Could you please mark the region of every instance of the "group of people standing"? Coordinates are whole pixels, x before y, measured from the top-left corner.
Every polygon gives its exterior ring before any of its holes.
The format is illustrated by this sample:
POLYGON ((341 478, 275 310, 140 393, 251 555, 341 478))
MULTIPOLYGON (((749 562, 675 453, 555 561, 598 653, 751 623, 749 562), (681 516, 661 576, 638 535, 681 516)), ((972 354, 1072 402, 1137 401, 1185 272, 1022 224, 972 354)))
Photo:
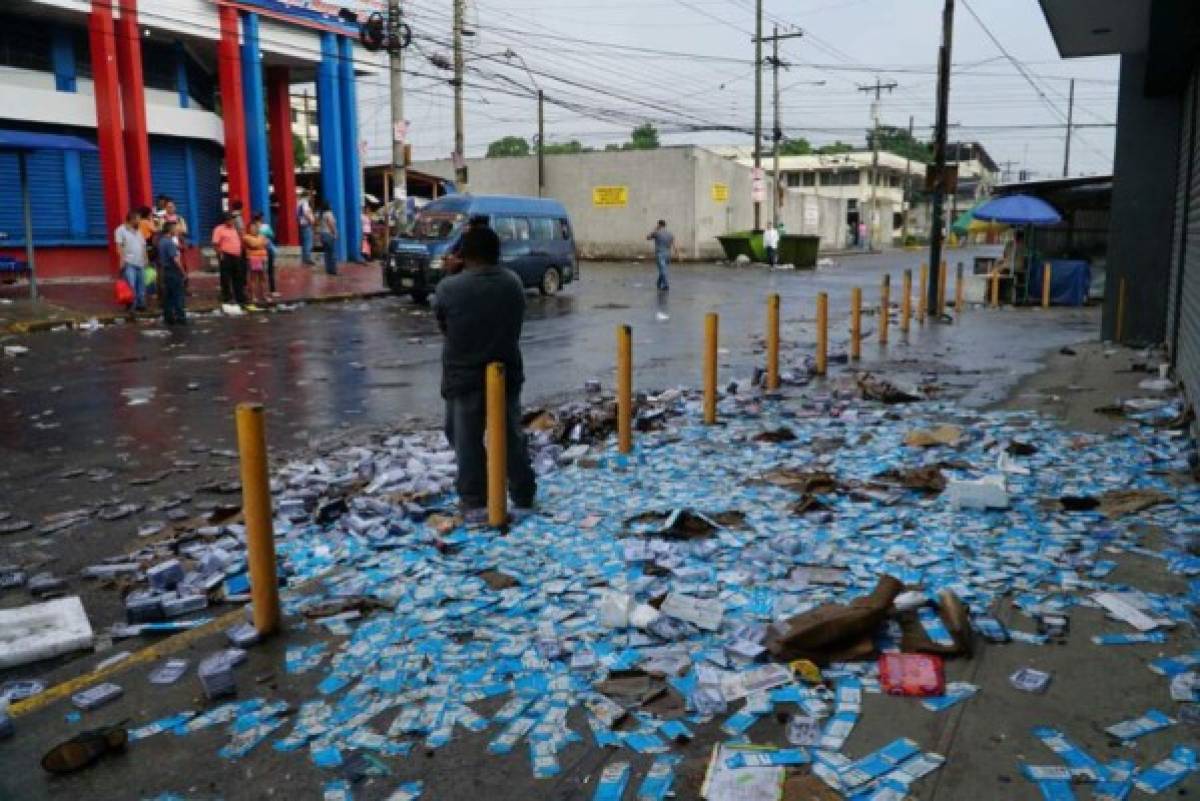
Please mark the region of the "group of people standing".
POLYGON ((161 194, 155 201, 155 208, 145 207, 129 211, 123 224, 116 229, 114 237, 121 260, 121 275, 131 296, 128 306, 130 312, 146 311, 148 293, 157 290, 165 322, 169 325, 186 325, 185 298, 187 277, 182 255, 187 242, 188 230, 186 220, 178 213, 174 200, 161 194))
POLYGON ((235 200, 214 229, 211 240, 219 261, 220 299, 223 304, 233 304, 253 310, 256 305, 264 305, 279 296, 276 284, 276 266, 277 252, 273 228, 260 212, 246 221, 244 203, 235 200))
POLYGON ((301 263, 306 266, 314 266, 313 249, 316 241, 320 241, 323 251, 325 270, 328 275, 337 275, 336 243, 339 235, 337 220, 331 208, 324 200, 311 198, 307 191, 302 191, 296 210, 301 242, 301 263))

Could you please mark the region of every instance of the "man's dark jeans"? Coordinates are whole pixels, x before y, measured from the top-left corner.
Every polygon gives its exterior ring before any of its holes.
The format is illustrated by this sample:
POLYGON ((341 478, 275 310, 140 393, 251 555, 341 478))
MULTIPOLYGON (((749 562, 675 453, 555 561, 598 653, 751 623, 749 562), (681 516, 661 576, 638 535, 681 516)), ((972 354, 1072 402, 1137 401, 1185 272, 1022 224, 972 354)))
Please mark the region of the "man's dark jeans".
MULTIPOLYGON (((445 432, 448 440, 455 451, 458 469, 457 485, 461 506, 464 510, 481 508, 486 505, 486 452, 484 444, 485 424, 485 394, 481 391, 447 399, 445 432)), ((528 507, 532 505, 536 492, 536 480, 530 461, 525 434, 521 427, 519 394, 510 394, 507 403, 507 470, 510 495, 515 506, 528 507)))
POLYGON ((222 303, 236 303, 240 305, 246 305, 246 290, 245 261, 240 257, 222 253, 219 260, 220 272, 220 297, 222 303))
POLYGON ((186 323, 185 300, 185 274, 180 270, 168 267, 162 269, 161 274, 164 289, 162 299, 164 322, 169 325, 186 323))

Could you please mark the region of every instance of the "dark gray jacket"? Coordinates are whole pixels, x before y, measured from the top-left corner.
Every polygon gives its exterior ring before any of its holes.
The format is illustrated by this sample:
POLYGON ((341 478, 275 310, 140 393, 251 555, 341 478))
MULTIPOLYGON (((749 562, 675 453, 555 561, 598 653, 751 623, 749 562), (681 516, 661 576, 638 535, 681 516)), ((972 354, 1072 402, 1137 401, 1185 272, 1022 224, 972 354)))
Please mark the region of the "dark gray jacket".
POLYGON ((437 285, 433 305, 439 325, 445 336, 441 393, 444 398, 457 397, 484 390, 487 363, 501 361, 506 367, 506 389, 508 394, 519 392, 524 380, 522 358, 519 345, 525 310, 525 292, 521 280, 510 270, 496 266, 480 270, 467 270, 445 278, 437 285))

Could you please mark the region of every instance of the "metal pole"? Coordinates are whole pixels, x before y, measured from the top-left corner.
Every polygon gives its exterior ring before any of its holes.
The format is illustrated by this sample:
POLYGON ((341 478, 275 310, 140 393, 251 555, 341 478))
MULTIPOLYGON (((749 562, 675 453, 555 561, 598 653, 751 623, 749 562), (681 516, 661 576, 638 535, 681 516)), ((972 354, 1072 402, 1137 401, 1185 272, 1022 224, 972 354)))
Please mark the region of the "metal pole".
POLYGON ((890 309, 890 275, 885 274, 882 278, 881 285, 881 295, 879 325, 879 344, 883 346, 887 346, 889 339, 890 309))
POLYGON ((957 315, 962 315, 964 308, 964 285, 963 281, 964 275, 964 271, 963 262, 957 263, 955 293, 956 297, 955 304, 955 310, 957 315))
MULTIPOLYGON (((398 46, 389 49, 390 98, 392 129, 392 152, 391 193, 384 198, 385 208, 392 208, 399 202, 399 222, 405 222, 407 213, 407 182, 405 152, 405 143, 407 139, 407 132, 401 137, 396 134, 405 129, 403 93, 403 62, 402 49, 398 46)), ((389 30, 394 30, 400 19, 401 11, 399 0, 388 0, 389 30)), ((390 213, 385 221, 385 236, 390 246, 390 226, 392 217, 390 213)))
MULTIPOLYGON (((754 158, 755 176, 761 175, 762 104, 762 34, 763 0, 756 0, 755 41, 755 118, 754 141, 754 158)), ((760 199, 754 199, 754 230, 761 230, 761 203, 760 199)))
POLYGON ((767 362, 766 389, 773 391, 778 389, 780 384, 779 369, 780 323, 780 296, 777 292, 768 296, 767 313, 767 362))
POLYGON ((463 42, 464 12, 464 0, 454 0, 453 35, 454 99, 454 149, 460 165, 456 167, 456 181, 459 194, 467 194, 468 175, 465 163, 464 101, 463 97, 464 69, 463 42))
MULTIPOLYGON (((910 175, 911 165, 911 149, 906 158, 905 174, 902 189, 902 246, 906 246, 908 237, 908 225, 909 197, 911 189, 910 175)), ((908 127, 909 143, 911 148, 913 136, 913 131, 914 117, 910 115, 908 127)))
POLYGON ((617 358, 618 373, 617 380, 618 426, 618 438, 619 452, 623 454, 631 453, 632 447, 632 342, 631 326, 622 324, 617 330, 618 351, 617 358))
POLYGON ((917 318, 919 324, 924 325, 926 319, 928 307, 928 265, 922 262, 919 275, 919 285, 917 309, 917 318))
POLYGON ((816 374, 822 376, 826 375, 827 369, 828 337, 828 294, 823 292, 817 295, 817 338, 816 361, 816 374))
POLYGON ((544 194, 545 180, 544 147, 545 142, 544 123, 544 91, 539 88, 537 92, 538 100, 538 144, 537 148, 538 168, 538 193, 539 197, 544 194))
POLYGON ((502 527, 507 521, 507 418, 505 382, 505 369, 503 363, 493 362, 486 367, 486 417, 485 430, 488 525, 494 527, 502 527))
POLYGON ((704 386, 703 410, 704 424, 711 425, 716 424, 716 409, 717 357, 719 329, 719 319, 717 313, 707 313, 705 320, 704 386))
POLYGON ((860 287, 853 287, 851 291, 851 334, 850 359, 856 361, 861 360, 861 299, 862 295, 860 287))
POLYGON ((780 149, 781 127, 779 77, 780 64, 779 57, 779 31, 777 25, 773 29, 773 83, 774 119, 772 135, 773 145, 772 204, 772 224, 777 226, 779 217, 778 205, 780 192, 780 149))
POLYGON ((1069 177, 1069 170, 1073 120, 1073 112, 1075 89, 1075 80, 1071 78, 1070 85, 1065 147, 1063 174, 1064 179, 1069 177))
POLYGON ((1052 265, 1048 261, 1044 263, 1043 272, 1042 303, 1042 309, 1050 309, 1051 287, 1051 275, 1052 265))
POLYGON ((260 635, 271 634, 278 630, 280 622, 278 583, 269 482, 264 409, 260 403, 242 403, 236 407, 236 426, 239 447, 244 519, 248 556, 254 625, 260 635))
POLYGON ((936 272, 929 283, 927 303, 929 308, 936 307, 939 282, 938 274, 942 259, 944 198, 947 140, 949 93, 953 30, 954 0, 944 0, 942 42, 939 54, 935 138, 934 167, 937 179, 933 194, 929 266, 936 272))
POLYGON ((27 153, 21 150, 18 154, 19 173, 22 195, 26 257, 29 272, 30 294, 31 301, 36 301, 38 295, 37 290, 35 256, 31 202, 31 192, 28 174, 27 153))
POLYGON ((910 329, 911 311, 912 273, 911 269, 906 269, 903 274, 902 287, 900 331, 907 336, 910 329))

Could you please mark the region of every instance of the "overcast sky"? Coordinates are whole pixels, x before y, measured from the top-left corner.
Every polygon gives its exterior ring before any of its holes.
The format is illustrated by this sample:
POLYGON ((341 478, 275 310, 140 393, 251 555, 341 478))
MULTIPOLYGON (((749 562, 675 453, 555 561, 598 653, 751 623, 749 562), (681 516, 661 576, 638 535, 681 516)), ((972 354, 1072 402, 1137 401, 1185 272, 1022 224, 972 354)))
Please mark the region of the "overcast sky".
MULTIPOLYGON (((592 147, 625 140, 637 120, 653 121, 664 132, 663 143, 750 144, 754 120, 753 44, 754 0, 469 0, 468 74, 466 129, 468 155, 482 155, 489 142, 508 134, 531 138, 536 132, 536 104, 530 94, 533 81, 545 91, 547 140, 555 142, 577 139, 592 147), (510 49, 524 59, 529 72, 514 58, 498 55, 510 49), (696 130, 727 125, 732 131, 696 130)), ((777 23, 783 32, 804 31, 804 37, 783 43, 780 57, 792 66, 781 73, 783 128, 788 137, 804 137, 817 144, 840 140, 862 146, 870 119, 870 97, 857 87, 880 80, 898 87, 882 96, 882 123, 906 127, 912 115, 917 136, 930 136, 934 119, 937 51, 941 32, 942 0, 765 0, 765 34, 777 23)), ((1115 122, 1118 59, 1060 60, 1037 0, 957 0, 951 97, 951 140, 981 141, 998 163, 1046 177, 1062 175, 1069 77, 1077 78, 1074 122, 1092 127, 1115 122)), ((445 73, 429 62, 430 56, 450 55, 451 0, 405 0, 404 8, 417 38, 406 54, 406 114, 417 159, 447 157, 453 148, 453 107, 445 73)), ((1110 173, 1115 128, 1088 127, 1075 130, 1070 174, 1110 173)), ((388 113, 385 76, 365 79, 363 125, 373 163, 387 161, 388 113)), ((764 132, 771 129, 770 72, 764 75, 764 132)))

